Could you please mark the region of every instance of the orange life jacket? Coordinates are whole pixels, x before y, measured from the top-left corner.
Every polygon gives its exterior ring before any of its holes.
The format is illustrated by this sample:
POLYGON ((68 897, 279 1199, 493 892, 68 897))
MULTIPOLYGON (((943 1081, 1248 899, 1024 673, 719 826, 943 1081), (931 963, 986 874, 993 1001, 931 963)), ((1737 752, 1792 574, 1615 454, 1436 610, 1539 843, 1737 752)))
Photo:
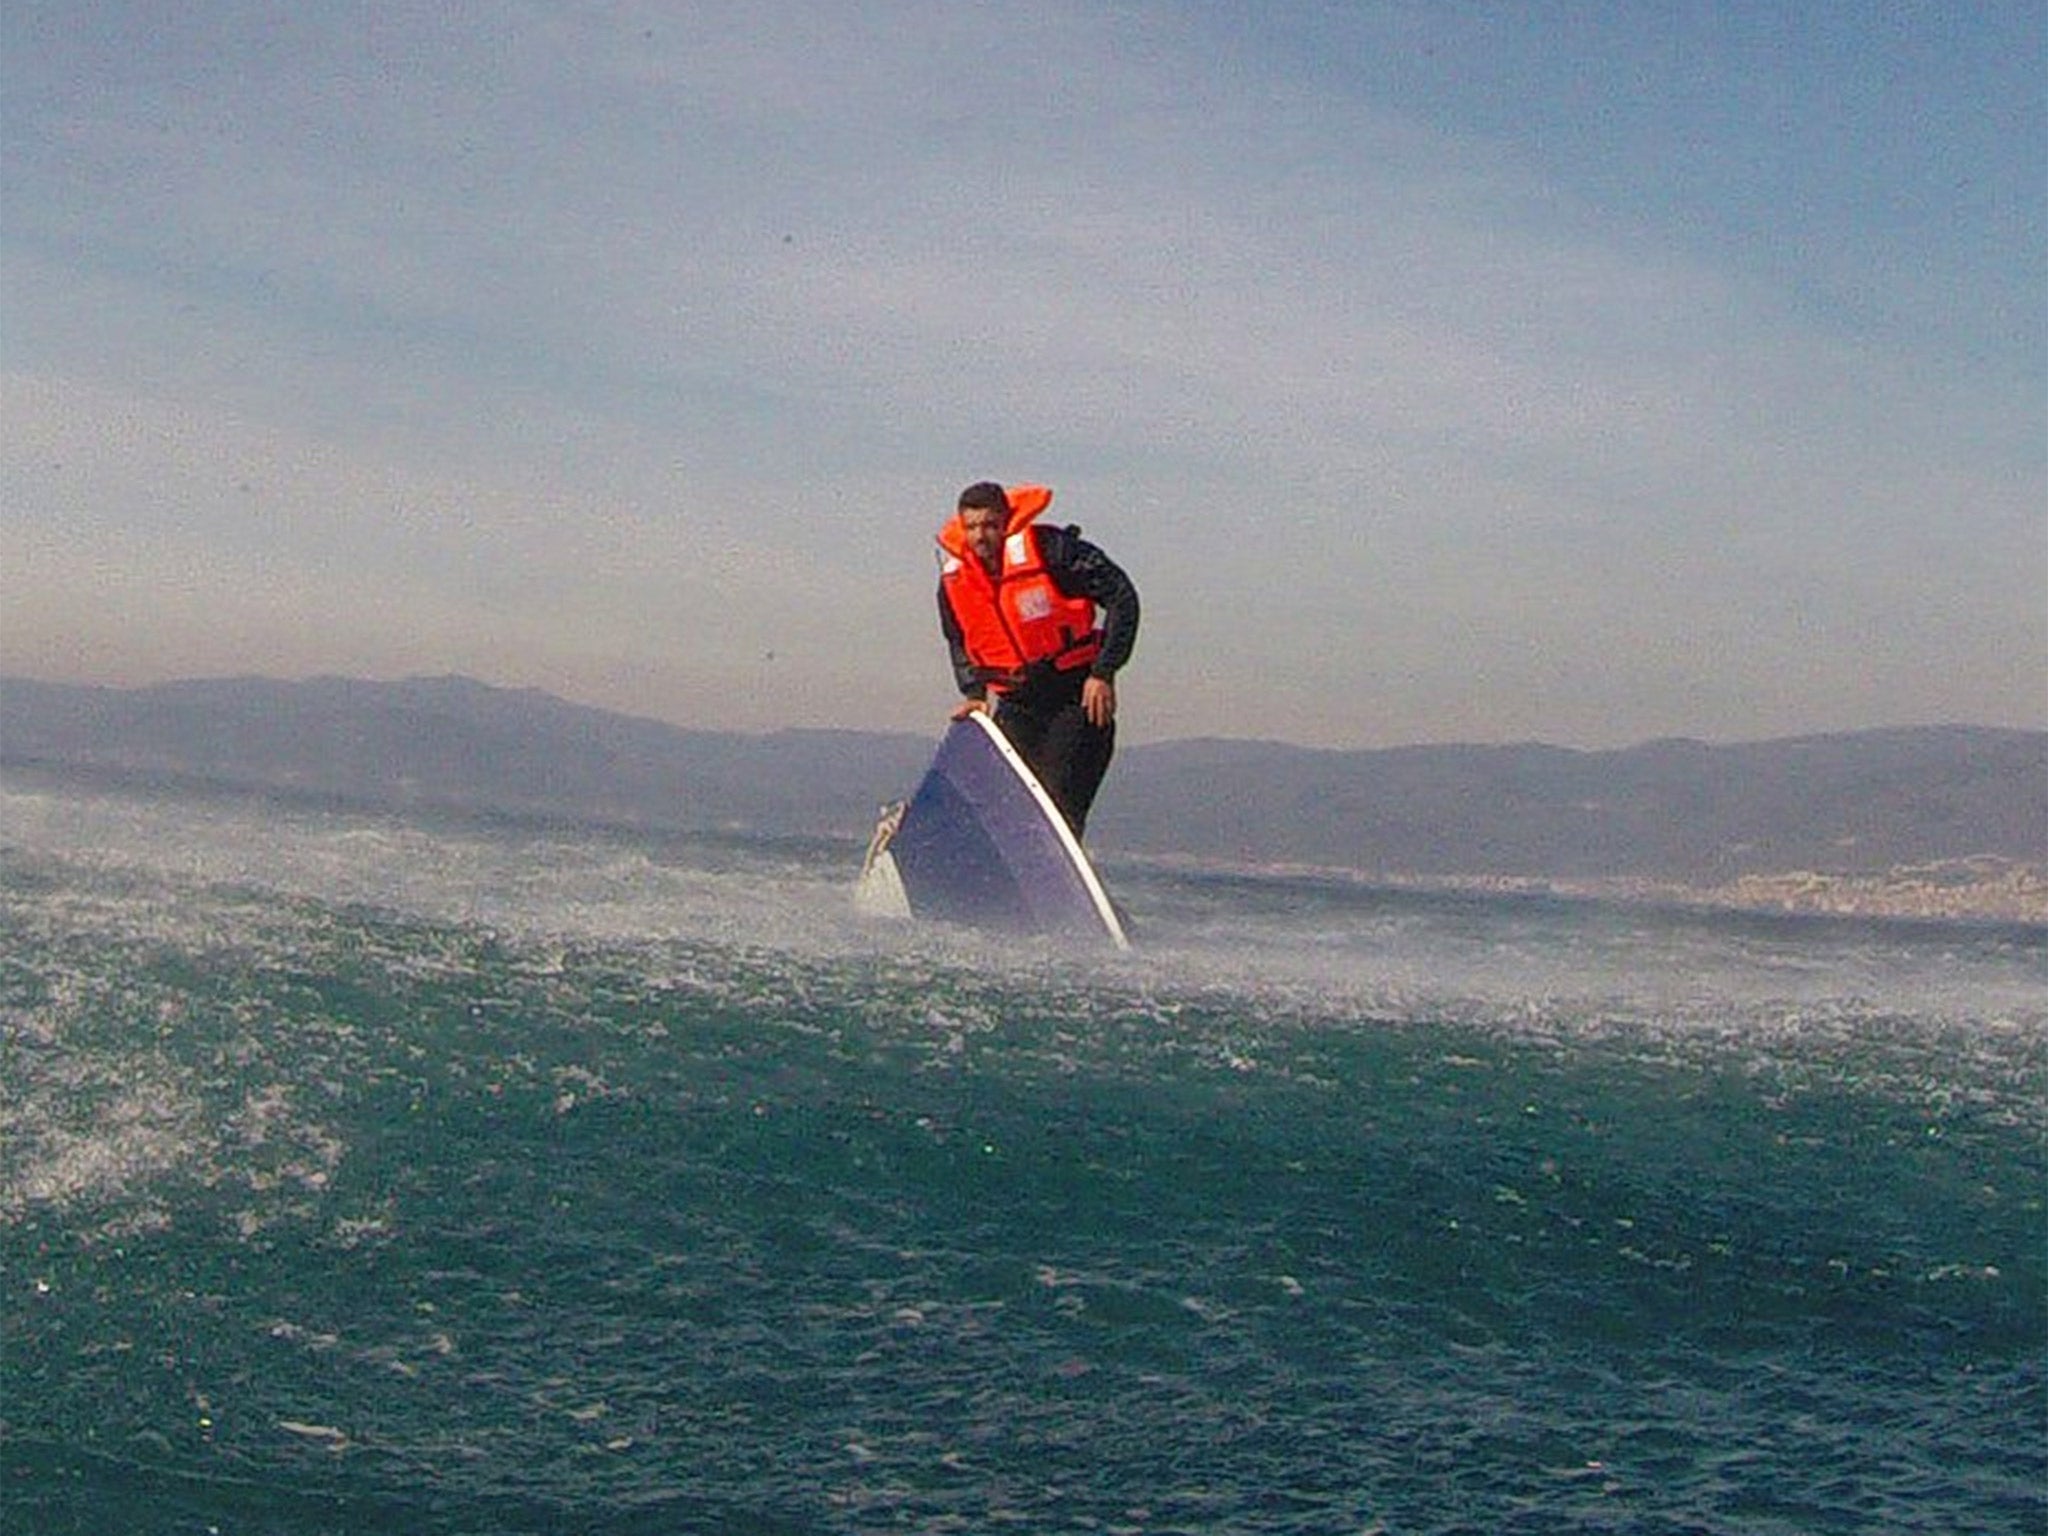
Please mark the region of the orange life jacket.
POLYGON ((1040 485, 1008 488, 1009 518, 997 574, 993 579, 968 545, 964 523, 958 514, 939 531, 942 586, 961 629, 969 661, 996 692, 1017 685, 1028 665, 1048 661, 1061 672, 1087 666, 1100 654, 1102 640, 1091 599, 1062 594, 1045 567, 1033 521, 1051 504, 1052 491, 1040 485))

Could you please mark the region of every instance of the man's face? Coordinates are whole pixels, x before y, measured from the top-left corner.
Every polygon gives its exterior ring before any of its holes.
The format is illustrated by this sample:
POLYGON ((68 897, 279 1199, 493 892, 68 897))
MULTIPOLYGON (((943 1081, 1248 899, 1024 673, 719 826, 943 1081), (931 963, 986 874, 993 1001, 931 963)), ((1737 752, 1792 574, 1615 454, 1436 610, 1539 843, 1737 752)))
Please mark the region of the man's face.
POLYGON ((965 508, 960 513, 968 546, 986 569, 994 570, 998 564, 1008 518, 1002 510, 991 508, 965 508))

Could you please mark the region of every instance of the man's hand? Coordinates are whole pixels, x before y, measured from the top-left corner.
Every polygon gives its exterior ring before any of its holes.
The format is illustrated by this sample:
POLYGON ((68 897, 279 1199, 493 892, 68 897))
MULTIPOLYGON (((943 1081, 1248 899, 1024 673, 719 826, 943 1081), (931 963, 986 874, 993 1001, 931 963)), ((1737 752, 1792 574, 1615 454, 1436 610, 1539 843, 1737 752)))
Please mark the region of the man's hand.
POLYGON ((1115 718, 1116 698, 1114 685, 1106 679, 1091 676, 1084 683, 1081 700, 1084 713, 1090 724, 1099 729, 1107 728, 1115 718))
POLYGON ((951 711, 950 720, 958 722, 973 713, 988 713, 990 708, 987 698, 965 698, 951 711))

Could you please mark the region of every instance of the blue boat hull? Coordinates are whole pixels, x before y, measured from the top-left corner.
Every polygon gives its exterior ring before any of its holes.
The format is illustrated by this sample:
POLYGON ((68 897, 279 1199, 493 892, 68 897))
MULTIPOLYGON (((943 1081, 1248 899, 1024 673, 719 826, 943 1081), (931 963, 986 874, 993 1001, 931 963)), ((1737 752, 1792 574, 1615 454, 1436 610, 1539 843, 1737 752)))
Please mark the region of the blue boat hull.
POLYGON ((894 826, 879 829, 862 886, 893 878, 911 915, 995 929, 1081 937, 1123 948, 1129 943, 1089 861, 1042 787, 992 722, 978 712, 951 725, 923 779, 894 826), (886 859, 894 871, 876 869, 886 859))

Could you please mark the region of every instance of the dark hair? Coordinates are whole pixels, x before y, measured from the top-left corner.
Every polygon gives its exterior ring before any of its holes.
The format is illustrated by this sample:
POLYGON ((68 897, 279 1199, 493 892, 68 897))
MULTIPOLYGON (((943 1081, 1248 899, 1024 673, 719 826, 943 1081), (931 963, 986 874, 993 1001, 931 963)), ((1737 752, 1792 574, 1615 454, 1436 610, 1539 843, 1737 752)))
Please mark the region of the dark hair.
POLYGON ((982 481, 969 486, 960 493, 957 504, 958 510, 975 509, 990 509, 1007 512, 1009 504, 1006 492, 1000 484, 990 481, 982 481))

